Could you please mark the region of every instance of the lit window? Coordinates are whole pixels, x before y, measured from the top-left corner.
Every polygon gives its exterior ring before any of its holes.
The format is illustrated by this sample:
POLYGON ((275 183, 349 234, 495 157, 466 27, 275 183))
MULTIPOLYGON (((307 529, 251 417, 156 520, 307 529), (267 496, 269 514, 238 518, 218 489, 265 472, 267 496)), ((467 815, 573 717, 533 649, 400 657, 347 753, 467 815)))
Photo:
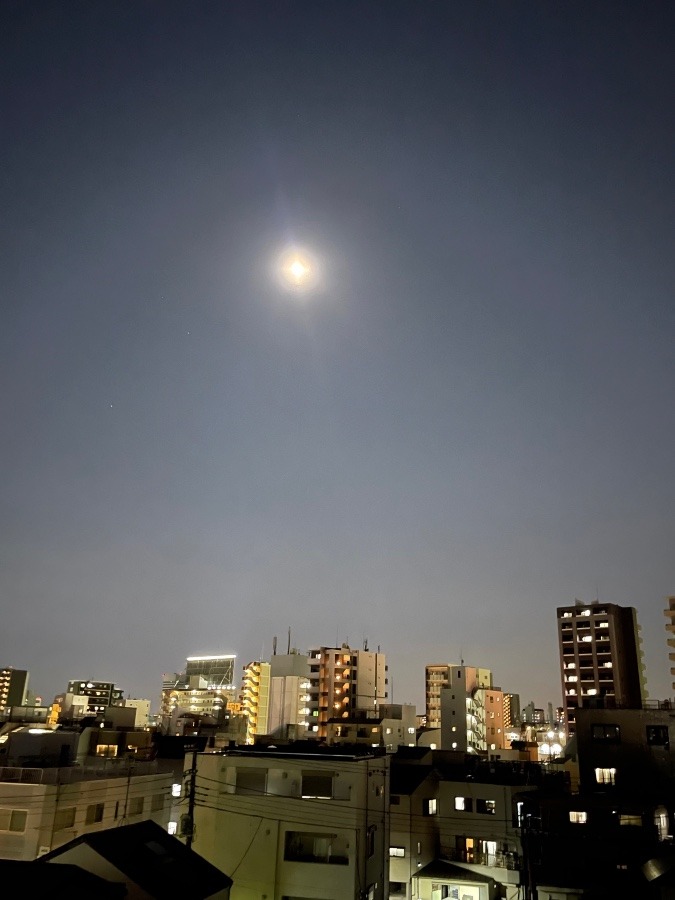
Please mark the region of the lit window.
POLYGON ((432 798, 423 801, 423 814, 426 816, 432 816, 437 814, 437 802, 436 798, 432 798))
POLYGON ((182 785, 179 783, 173 783, 172 786, 171 793, 173 797, 180 797, 182 790, 182 785))
POLYGON ((576 824, 587 824, 587 811, 569 811, 569 819, 571 823, 576 824))
POLYGON ((405 848, 403 847, 394 846, 389 848, 389 856, 392 857, 405 858, 405 848))
POLYGON ((467 797, 455 796, 454 801, 455 810, 471 812, 473 808, 473 803, 472 798, 467 797))
POLYGON ((437 748, 437 747, 436 743, 431 742, 429 746, 431 750, 436 750, 437 748))
POLYGON ((585 609, 581 611, 580 615, 583 616, 589 616, 591 615, 591 611, 587 609, 585 609))
POLYGON ((592 636, 590 635, 584 635, 581 639, 582 642, 592 642, 592 636))
POLYGON ((167 826, 167 830, 170 835, 175 835, 177 832, 177 822, 175 821, 170 821, 167 826))
POLYGON ((639 815, 621 814, 619 817, 619 824, 622 826, 635 826, 640 827, 642 824, 642 817, 639 815))
POLYGON ((413 727, 408 727, 407 731, 409 735, 410 734, 415 734, 415 728, 413 727))
POLYGON ((484 799, 476 799, 476 812, 484 814, 493 815, 496 813, 496 803, 494 800, 484 799))
POLYGON ((595 772, 596 782, 599 784, 605 784, 614 785, 615 781, 616 769, 612 767, 613 768, 595 768, 595 772))

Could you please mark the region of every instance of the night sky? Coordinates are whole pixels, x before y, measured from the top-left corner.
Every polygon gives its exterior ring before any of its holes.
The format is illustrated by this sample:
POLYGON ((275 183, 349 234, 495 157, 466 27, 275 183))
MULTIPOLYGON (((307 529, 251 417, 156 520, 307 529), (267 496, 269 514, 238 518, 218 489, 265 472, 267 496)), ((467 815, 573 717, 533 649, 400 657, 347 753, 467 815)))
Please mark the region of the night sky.
POLYGON ((131 695, 158 700, 163 672, 180 671, 188 654, 236 652, 240 666, 290 642, 301 650, 342 641, 387 652, 394 701, 423 704, 424 664, 459 661, 492 668, 496 684, 528 701, 560 703, 555 607, 592 599, 635 606, 643 630, 651 696, 671 696, 663 607, 675 587, 675 342, 673 180, 675 8, 671 2, 446 2, 436 1, 38 2, 4 0, 0 14, 0 221, 2 438, 0 663, 30 670, 32 687, 48 701, 74 677, 110 679, 131 695), (274 266, 289 246, 304 247, 317 264, 315 285, 303 294, 282 289, 274 266))

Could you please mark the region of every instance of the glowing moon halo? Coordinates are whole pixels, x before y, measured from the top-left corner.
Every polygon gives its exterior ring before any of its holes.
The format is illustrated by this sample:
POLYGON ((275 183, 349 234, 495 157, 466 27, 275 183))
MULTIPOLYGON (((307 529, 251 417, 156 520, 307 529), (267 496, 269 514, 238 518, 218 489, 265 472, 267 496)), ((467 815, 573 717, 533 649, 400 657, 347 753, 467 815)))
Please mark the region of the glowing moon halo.
POLYGON ((317 261, 307 250, 291 247, 282 253, 277 260, 277 276, 281 287, 285 290, 300 294, 305 294, 317 288, 319 281, 319 267, 317 261))

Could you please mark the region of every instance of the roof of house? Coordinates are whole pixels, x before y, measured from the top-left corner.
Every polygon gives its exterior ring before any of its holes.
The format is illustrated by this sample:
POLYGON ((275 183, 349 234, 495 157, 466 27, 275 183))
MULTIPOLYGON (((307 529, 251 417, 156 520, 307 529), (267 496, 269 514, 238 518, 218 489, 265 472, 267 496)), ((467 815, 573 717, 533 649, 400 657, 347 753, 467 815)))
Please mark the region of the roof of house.
POLYGON ((87 845, 125 875, 129 881, 139 886, 152 897, 161 898, 180 897, 184 900, 201 900, 232 885, 233 880, 150 819, 142 822, 85 834, 41 857, 40 862, 55 862, 70 849, 83 844, 87 845))
POLYGON ((418 877, 429 878, 436 878, 468 882, 472 882, 486 884, 494 884, 495 880, 488 876, 483 875, 477 872, 442 859, 435 859, 416 873, 418 877))
POLYGON ((48 897, 52 900, 121 900, 127 896, 126 886, 122 883, 111 882, 76 865, 66 864, 46 868, 40 864, 42 860, 24 861, 0 859, 0 883, 17 885, 21 886, 16 895, 48 897))

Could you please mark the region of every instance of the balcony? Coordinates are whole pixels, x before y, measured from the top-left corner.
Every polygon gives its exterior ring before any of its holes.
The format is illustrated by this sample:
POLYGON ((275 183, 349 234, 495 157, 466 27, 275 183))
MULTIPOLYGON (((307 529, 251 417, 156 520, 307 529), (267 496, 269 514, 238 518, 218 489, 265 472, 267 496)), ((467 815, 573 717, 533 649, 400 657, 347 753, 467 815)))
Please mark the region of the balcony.
POLYGON ((440 853, 441 858, 449 861, 501 868, 513 871, 519 871, 522 867, 522 861, 518 854, 498 852, 494 854, 483 853, 471 850, 461 850, 451 847, 446 847, 441 844, 440 853))

